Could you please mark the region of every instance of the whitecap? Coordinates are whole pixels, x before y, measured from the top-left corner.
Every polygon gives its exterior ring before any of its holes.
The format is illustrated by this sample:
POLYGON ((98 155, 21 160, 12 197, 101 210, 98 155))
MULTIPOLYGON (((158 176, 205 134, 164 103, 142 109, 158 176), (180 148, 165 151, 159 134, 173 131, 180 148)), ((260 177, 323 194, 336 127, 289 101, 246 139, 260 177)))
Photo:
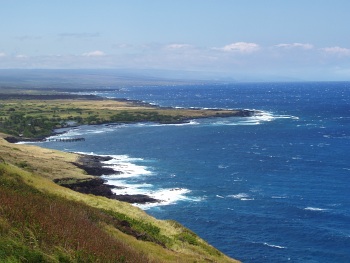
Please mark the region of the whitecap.
POLYGON ((186 194, 192 192, 188 189, 182 188, 169 188, 165 189, 160 189, 152 191, 145 192, 142 194, 145 194, 151 197, 160 201, 160 202, 155 203, 139 204, 132 204, 144 210, 145 210, 158 206, 163 206, 168 205, 175 204, 179 201, 187 200, 188 201, 200 201, 195 198, 191 198, 187 196, 186 195, 186 194))
POLYGON ((254 198, 251 198, 248 194, 244 193, 238 193, 240 194, 230 195, 226 196, 228 197, 241 200, 242 201, 247 201, 254 200, 254 198))
POLYGON ((271 244, 265 242, 266 243, 262 243, 265 245, 273 248, 283 249, 286 249, 287 247, 277 245, 271 244))
MULTIPOLYGON (((117 173, 110 175, 105 175, 101 177, 107 180, 107 184, 117 186, 111 190, 118 195, 123 195, 127 194, 132 195, 140 194, 145 195, 158 200, 160 202, 143 204, 132 204, 143 209, 148 209, 152 207, 174 204, 179 200, 201 201, 200 199, 186 196, 191 190, 184 188, 166 188, 156 189, 154 185, 147 183, 133 183, 129 179, 138 177, 154 175, 150 167, 149 167, 138 164, 148 162, 148 161, 141 158, 133 158, 127 155, 98 155, 101 156, 108 156, 113 158, 107 161, 102 161, 104 167, 108 167, 114 169, 117 173)), ((88 153, 78 152, 82 154, 94 155, 94 152, 88 153)))
MULTIPOLYGON (((29 144, 32 142, 28 141, 22 141, 14 143, 15 144, 29 144)), ((40 142, 34 142, 37 143, 44 143, 42 142, 38 141, 40 142)))
POLYGON ((248 117, 231 117, 219 118, 219 121, 216 117, 212 122, 211 125, 220 126, 224 126, 224 125, 228 126, 243 125, 259 125, 266 122, 270 122, 275 120, 278 119, 290 119, 297 120, 300 118, 295 116, 289 115, 274 115, 273 113, 265 111, 260 111, 256 113, 255 114, 255 115, 248 117))
POLYGON ((131 195, 142 194, 146 194, 152 191, 153 187, 153 185, 145 183, 143 184, 131 184, 123 180, 112 180, 108 181, 109 186, 110 185, 116 186, 116 188, 114 188, 113 187, 112 192, 118 195, 123 195, 127 194, 131 195))
POLYGON ((185 126, 196 125, 201 124, 196 120, 190 120, 186 122, 176 123, 170 123, 166 124, 151 122, 144 123, 130 124, 128 125, 130 126, 132 125, 138 127, 155 127, 172 126, 185 126))
POLYGON ((288 197, 284 196, 273 196, 270 198, 275 199, 285 199, 288 197))
MULTIPOLYGON (((107 161, 103 161, 103 167, 111 168, 117 172, 115 175, 111 175, 105 176, 105 179, 109 180, 135 177, 152 175, 153 173, 147 169, 149 169, 148 167, 133 163, 136 162, 140 162, 144 160, 141 158, 130 158, 129 156, 125 155, 108 155, 113 158, 112 159, 107 161)), ((100 155, 103 156, 108 156, 106 155, 100 155)))
POLYGON ((304 210, 313 211, 327 211, 328 209, 319 208, 315 207, 308 207, 304 208, 304 210))

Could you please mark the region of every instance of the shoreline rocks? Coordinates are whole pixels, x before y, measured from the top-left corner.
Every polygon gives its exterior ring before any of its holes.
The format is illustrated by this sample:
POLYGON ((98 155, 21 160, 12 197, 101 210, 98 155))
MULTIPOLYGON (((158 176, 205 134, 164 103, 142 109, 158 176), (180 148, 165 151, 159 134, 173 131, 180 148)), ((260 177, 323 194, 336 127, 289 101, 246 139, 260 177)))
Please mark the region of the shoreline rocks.
POLYGON ((82 169, 88 174, 94 176, 94 178, 80 179, 69 178, 57 179, 53 181, 60 185, 81 193, 90 194, 107 197, 107 198, 131 203, 145 204, 146 203, 156 203, 161 201, 146 195, 141 194, 131 195, 127 194, 123 195, 118 195, 113 193, 112 189, 123 189, 124 187, 113 186, 106 184, 106 180, 105 180, 97 176, 116 174, 120 174, 121 172, 115 171, 113 168, 103 167, 102 161, 108 161, 112 159, 112 157, 108 156, 87 155, 79 154, 78 161, 71 163, 82 169))
POLYGON ((87 155, 79 154, 79 157, 77 162, 73 162, 73 164, 81 169, 83 169, 87 174, 95 176, 110 175, 115 174, 119 174, 122 173, 111 168, 105 167, 103 167, 102 162, 104 161, 108 161, 112 159, 113 158, 109 156, 105 156, 87 155))
POLYGON ((66 178, 61 179, 55 179, 54 182, 62 186, 81 193, 107 197, 107 198, 121 201, 131 203, 145 204, 146 203, 155 203, 160 201, 149 196, 140 194, 132 195, 127 194, 123 195, 118 195, 112 192, 112 189, 119 188, 117 189, 122 189, 123 187, 114 186, 106 184, 106 180, 99 178, 84 179, 66 178))

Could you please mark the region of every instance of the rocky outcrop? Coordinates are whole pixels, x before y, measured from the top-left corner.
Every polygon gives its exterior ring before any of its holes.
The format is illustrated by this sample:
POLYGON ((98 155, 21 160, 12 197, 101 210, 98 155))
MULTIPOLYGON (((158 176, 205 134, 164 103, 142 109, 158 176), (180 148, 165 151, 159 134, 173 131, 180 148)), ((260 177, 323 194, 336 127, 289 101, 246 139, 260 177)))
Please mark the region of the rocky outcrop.
POLYGON ((87 174, 95 176, 109 175, 116 174, 120 174, 120 172, 114 170, 114 169, 106 167, 103 167, 102 162, 104 161, 108 161, 112 159, 112 157, 106 156, 86 155, 80 155, 78 161, 73 163, 75 165, 81 169, 83 169, 87 174))
POLYGON ((103 196, 108 198, 126 202, 131 203, 137 203, 141 204, 159 202, 159 200, 150 197, 146 195, 136 194, 138 195, 117 195, 111 190, 116 188, 120 189, 123 187, 119 187, 106 184, 106 181, 100 178, 93 178, 81 179, 69 178, 59 179, 55 179, 54 182, 60 185, 81 193, 87 194, 91 194, 99 196, 103 196))

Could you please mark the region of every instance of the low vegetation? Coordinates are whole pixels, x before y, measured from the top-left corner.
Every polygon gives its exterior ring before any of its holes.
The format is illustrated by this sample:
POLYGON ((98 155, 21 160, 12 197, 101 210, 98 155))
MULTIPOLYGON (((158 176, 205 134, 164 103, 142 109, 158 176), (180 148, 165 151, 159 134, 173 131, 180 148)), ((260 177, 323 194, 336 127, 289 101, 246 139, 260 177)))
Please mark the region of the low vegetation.
POLYGON ((182 122, 192 118, 198 118, 214 116, 233 116, 240 113, 239 111, 225 110, 207 110, 185 109, 173 109, 154 107, 149 106, 127 101, 104 100, 68 99, 52 99, 48 100, 28 99, 4 99, 0 101, 0 131, 15 136, 30 138, 38 138, 50 135, 54 129, 64 127, 70 125, 113 123, 148 122, 173 123, 182 122))
POLYGON ((102 224, 117 225, 121 222, 99 210, 77 202, 67 200, 61 197, 41 192, 25 184, 19 175, 13 172, 3 163, 0 167, 0 201, 1 205, 0 238, 0 261, 16 262, 18 260, 25 262, 145 262, 151 262, 147 255, 140 253, 134 248, 117 239, 113 238, 103 229, 102 224))

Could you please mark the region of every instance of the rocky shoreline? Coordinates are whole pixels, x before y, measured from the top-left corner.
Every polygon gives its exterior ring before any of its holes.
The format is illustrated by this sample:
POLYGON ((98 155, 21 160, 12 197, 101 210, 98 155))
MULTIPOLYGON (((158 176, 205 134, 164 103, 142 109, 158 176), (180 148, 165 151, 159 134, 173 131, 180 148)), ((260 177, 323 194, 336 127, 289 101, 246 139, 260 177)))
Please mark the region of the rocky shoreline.
POLYGON ((131 203, 143 204, 148 203, 156 203, 161 201, 148 196, 140 194, 132 195, 127 194, 123 195, 118 195, 113 193, 112 189, 120 189, 123 187, 114 186, 106 184, 106 180, 98 177, 104 175, 119 174, 122 172, 115 171, 113 168, 103 167, 102 161, 107 161, 113 158, 109 156, 103 156, 89 155, 79 154, 78 161, 71 163, 83 170, 88 174, 94 176, 94 178, 80 179, 69 178, 57 179, 53 181, 60 185, 81 193, 90 194, 107 197, 107 198, 126 202, 131 203))
MULTIPOLYGON (((69 178, 57 179, 54 181, 58 184, 81 193, 92 194, 131 203, 136 203, 140 204, 162 202, 147 195, 136 194, 138 195, 128 195, 130 194, 118 195, 111 190, 118 187, 106 184, 106 181, 98 176, 107 175, 118 174, 122 173, 111 168, 103 166, 103 162, 111 160, 113 158, 109 156, 83 155, 79 153, 78 161, 71 163, 83 170, 89 175, 94 176, 92 179, 79 179, 69 178)), ((40 100, 67 99, 72 99, 103 100, 106 98, 94 95, 80 95, 68 93, 69 94, 49 94, 43 95, 35 94, 0 94, 0 99, 16 99, 27 100, 36 99, 40 100)), ((259 113, 260 111, 241 109, 230 112, 224 113, 222 109, 208 109, 220 113, 219 117, 251 117, 259 113)), ((7 136, 3 139, 11 143, 27 142, 40 141, 44 141, 46 137, 28 138, 12 136, 7 136)), ((155 107, 161 109, 174 109, 170 107, 163 107, 152 105, 148 103, 136 100, 120 99, 114 99, 115 101, 128 102, 134 105, 145 107, 155 107)), ((177 121, 173 119, 170 123, 185 123, 193 119, 193 117, 187 118, 189 119, 183 118, 177 121)), ((206 118, 217 117, 215 116, 210 116, 206 117, 196 117, 199 118, 206 118)), ((200 108, 192 108, 192 110, 203 110, 200 108)), ((57 134, 53 130, 51 135, 57 134)), ((110 123, 106 123, 108 126, 110 123)))
MULTIPOLYGON (((78 161, 71 163, 83 170, 89 175, 94 176, 94 178, 89 179, 85 179, 63 178, 54 180, 55 183, 81 193, 92 194, 130 203, 144 204, 147 203, 157 203, 161 201, 146 195, 141 194, 131 195, 127 194, 121 195, 114 194, 112 190, 113 188, 117 189, 119 187, 106 184, 106 180, 98 177, 105 175, 120 174, 122 173, 108 167, 104 167, 102 162, 111 160, 113 158, 109 156, 103 156, 78 154, 78 161)), ((241 109, 234 114, 224 114, 219 117, 230 117, 234 116, 239 117, 251 117, 259 113, 259 111, 251 110, 245 110, 241 109)), ((11 136, 8 136, 3 139, 11 143, 38 141, 42 141, 46 138, 27 138, 11 136)), ((186 120, 179 121, 183 124, 186 120)), ((220 111, 218 108, 214 110, 220 111)), ((133 103, 137 103, 134 100, 133 103)), ((56 134, 53 131, 52 134, 56 134)))

